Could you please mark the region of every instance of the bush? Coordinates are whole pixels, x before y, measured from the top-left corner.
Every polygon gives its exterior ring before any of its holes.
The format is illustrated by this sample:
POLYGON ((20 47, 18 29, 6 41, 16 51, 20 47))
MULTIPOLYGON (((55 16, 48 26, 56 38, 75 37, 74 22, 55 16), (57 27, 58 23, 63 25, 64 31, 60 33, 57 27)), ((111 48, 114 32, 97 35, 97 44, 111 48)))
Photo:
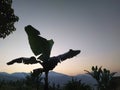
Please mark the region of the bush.
POLYGON ((83 83, 81 83, 81 80, 77 81, 77 80, 72 78, 72 80, 67 83, 64 87, 64 90, 92 90, 90 86, 83 83))

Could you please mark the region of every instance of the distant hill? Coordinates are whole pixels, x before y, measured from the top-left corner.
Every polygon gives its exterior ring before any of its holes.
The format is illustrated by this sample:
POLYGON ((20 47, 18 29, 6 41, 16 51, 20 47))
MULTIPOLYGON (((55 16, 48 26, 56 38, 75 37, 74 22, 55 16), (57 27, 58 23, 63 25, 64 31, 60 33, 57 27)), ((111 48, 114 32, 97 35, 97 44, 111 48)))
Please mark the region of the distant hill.
POLYGON ((26 73, 15 73, 9 74, 5 72, 0 72, 0 80, 10 81, 11 79, 13 81, 18 80, 25 79, 26 76, 30 74, 26 73))
MULTIPOLYGON (((51 71, 49 74, 49 81, 52 86, 53 83, 58 84, 62 85, 61 86, 65 84, 73 78, 77 80, 81 80, 81 82, 85 83, 92 86, 97 82, 89 75, 87 74, 82 74, 74 76, 70 76, 63 74, 51 71)), ((15 73, 9 74, 4 72, 0 72, 0 80, 8 80, 6 81, 12 80, 13 81, 18 80, 25 79, 26 76, 31 74, 27 73, 22 73, 24 72, 20 73, 15 73)), ((44 75, 43 73, 41 77, 44 77, 44 75)))

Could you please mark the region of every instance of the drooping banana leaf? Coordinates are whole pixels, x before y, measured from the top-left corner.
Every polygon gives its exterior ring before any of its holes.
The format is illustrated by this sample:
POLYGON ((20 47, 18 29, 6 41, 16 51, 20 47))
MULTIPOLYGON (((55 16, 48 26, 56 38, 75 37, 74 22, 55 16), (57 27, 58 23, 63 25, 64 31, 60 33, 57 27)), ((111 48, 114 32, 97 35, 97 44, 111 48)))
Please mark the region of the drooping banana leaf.
POLYGON ((39 56, 40 54, 39 59, 43 61, 45 60, 48 60, 50 57, 51 50, 54 43, 54 41, 52 40, 48 40, 38 35, 40 35, 40 32, 30 25, 29 25, 25 27, 25 30, 28 36, 29 43, 31 48, 33 52, 37 57, 38 54, 39 56))
POLYGON ((62 63, 61 62, 74 57, 80 53, 82 51, 78 50, 74 50, 70 49, 68 52, 61 54, 57 56, 50 57, 48 61, 46 62, 41 63, 41 64, 45 70, 50 71, 48 70, 53 70, 57 65, 58 63, 62 63))
POLYGON ((28 58, 26 57, 22 57, 14 59, 7 63, 7 65, 11 65, 15 63, 19 63, 30 64, 36 64, 41 62, 39 61, 37 61, 35 57, 31 56, 33 57, 28 58))

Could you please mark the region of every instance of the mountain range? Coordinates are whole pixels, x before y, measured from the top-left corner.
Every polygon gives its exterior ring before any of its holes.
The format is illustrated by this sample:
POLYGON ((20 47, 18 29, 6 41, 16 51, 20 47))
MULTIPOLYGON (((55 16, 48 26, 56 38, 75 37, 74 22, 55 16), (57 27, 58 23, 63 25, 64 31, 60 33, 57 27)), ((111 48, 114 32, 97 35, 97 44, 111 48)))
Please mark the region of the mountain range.
MULTIPOLYGON (((61 85, 61 86, 65 84, 69 81, 73 79, 72 78, 76 79, 77 80, 81 80, 81 82, 86 84, 92 86, 95 84, 96 84, 95 78, 94 80, 90 75, 86 74, 81 74, 74 76, 70 76, 63 74, 51 71, 49 74, 49 80, 50 84, 54 84, 53 83, 61 85)), ((18 80, 25 79, 27 75, 30 75, 30 73, 23 73, 25 72, 15 73, 9 74, 5 72, 0 72, 0 80, 7 80, 8 81, 12 80, 13 81, 18 80)), ((44 74, 42 74, 41 77, 44 78, 44 74)))

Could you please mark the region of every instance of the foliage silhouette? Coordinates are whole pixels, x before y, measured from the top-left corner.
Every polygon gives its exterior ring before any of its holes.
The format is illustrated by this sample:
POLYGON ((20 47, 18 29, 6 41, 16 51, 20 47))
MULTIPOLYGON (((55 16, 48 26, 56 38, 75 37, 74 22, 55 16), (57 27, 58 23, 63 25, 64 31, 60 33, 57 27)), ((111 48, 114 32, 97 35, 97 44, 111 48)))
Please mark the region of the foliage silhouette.
POLYGON ((14 14, 14 10, 15 9, 11 8, 12 4, 12 0, 0 0, 0 38, 4 38, 17 29, 14 27, 14 23, 18 21, 20 19, 14 14))
POLYGON ((81 80, 77 81, 76 79, 72 78, 71 82, 70 80, 66 85, 65 83, 64 90, 92 90, 90 86, 83 83, 81 83, 81 80))
POLYGON ((52 40, 48 40, 38 35, 40 35, 40 32, 34 28, 30 25, 29 25, 25 27, 25 30, 28 36, 29 43, 32 50, 35 55, 40 55, 39 57, 38 57, 40 60, 45 61, 49 59, 52 47, 54 43, 55 42, 51 39, 52 40), (39 54, 43 54, 41 55, 39 54))
POLYGON ((79 54, 80 52, 80 50, 73 50, 71 49, 67 52, 63 54, 56 56, 50 57, 51 50, 54 43, 55 42, 51 39, 52 40, 48 40, 38 35, 40 35, 40 32, 30 25, 29 25, 25 27, 25 30, 28 36, 28 38, 31 49, 36 56, 38 56, 38 58, 37 58, 33 56, 29 58, 23 57, 18 58, 11 61, 6 64, 11 65, 15 63, 33 64, 39 63, 41 64, 43 68, 40 68, 33 70, 33 72, 36 76, 43 72, 45 72, 45 89, 43 90, 48 90, 48 75, 49 71, 54 69, 57 64, 60 63, 60 62, 73 57, 79 54))
MULTIPOLYGON (((34 80, 30 77, 32 76, 28 76, 25 78, 28 78, 24 80, 10 81, 4 81, 0 89, 1 90, 38 90, 36 89, 37 87, 36 88, 37 83, 34 83, 34 80)), ((49 90, 92 90, 89 88, 91 87, 83 83, 80 82, 82 81, 76 81, 75 78, 73 82, 72 80, 68 82, 63 86, 59 87, 61 86, 55 84, 55 82, 53 85, 49 85, 49 90), (71 87, 70 89, 68 88, 71 87), (76 86, 78 87, 75 87, 76 86)), ((44 90, 43 87, 43 83, 41 82, 40 81, 39 90, 44 90)))
POLYGON ((40 76, 37 76, 32 72, 31 71, 30 75, 26 76, 25 84, 29 87, 30 85, 32 89, 33 88, 36 88, 36 90, 39 90, 39 87, 41 83, 42 77, 41 79, 41 75, 42 73, 38 75, 40 76))
POLYGON ((117 72, 110 73, 110 70, 105 69, 107 68, 102 69, 102 67, 99 67, 99 68, 96 66, 92 66, 91 71, 92 69, 92 72, 85 70, 88 74, 92 76, 97 82, 98 83, 97 88, 98 86, 98 90, 110 90, 110 83, 113 77, 116 73, 117 72))

